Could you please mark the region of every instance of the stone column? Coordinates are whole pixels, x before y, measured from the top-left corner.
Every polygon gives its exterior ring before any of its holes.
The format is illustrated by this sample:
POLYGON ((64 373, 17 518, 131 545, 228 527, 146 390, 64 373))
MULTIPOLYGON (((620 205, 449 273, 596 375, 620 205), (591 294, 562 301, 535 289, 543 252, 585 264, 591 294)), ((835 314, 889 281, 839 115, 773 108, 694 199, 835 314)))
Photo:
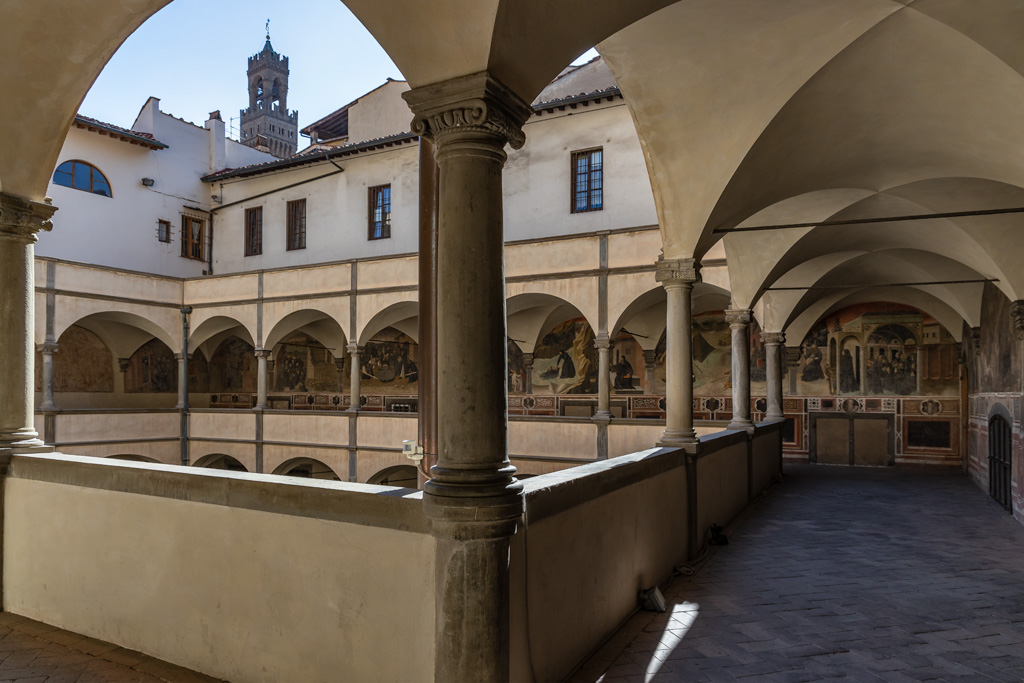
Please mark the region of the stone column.
POLYGON ((356 343, 351 343, 347 346, 350 356, 350 405, 348 411, 357 412, 360 407, 360 391, 361 369, 360 355, 363 347, 356 343))
POLYGON ((793 396, 797 395, 797 383, 799 366, 802 353, 800 347, 785 347, 784 351, 785 357, 785 361, 789 369, 789 394, 793 396))
POLYGON ((767 390, 766 394, 767 406, 766 419, 782 419, 784 415, 783 407, 782 368, 782 350, 785 340, 785 335, 780 332, 761 332, 761 338, 765 345, 767 390))
POLYGON ((655 393, 655 375, 657 355, 656 350, 643 350, 643 356, 645 367, 645 393, 651 395, 655 393))
POLYGON ((58 345, 52 341, 48 341, 41 344, 37 345, 37 350, 41 353, 42 359, 42 403, 39 409, 44 412, 57 412, 59 409, 54 400, 54 373, 53 354, 58 351, 58 345))
POLYGON ((733 416, 728 426, 729 429, 748 429, 753 425, 750 416, 750 378, 749 369, 750 361, 749 338, 749 327, 752 317, 750 309, 731 309, 725 311, 725 318, 731 328, 731 343, 733 416))
POLYGON ((598 352, 599 359, 598 378, 598 407, 594 417, 606 419, 611 418, 610 407, 610 341, 607 334, 598 334, 595 340, 595 347, 598 352))
POLYGON ((532 394, 532 382, 534 362, 534 353, 524 353, 522 357, 523 359, 524 372, 526 377, 525 384, 525 394, 532 394))
POLYGON ((257 401, 255 407, 256 410, 265 410, 267 406, 268 380, 268 370, 267 361, 271 351, 261 348, 255 350, 255 355, 257 359, 257 401))
POLYGON ((923 345, 918 345, 916 352, 916 389, 918 394, 922 394, 924 367, 923 369, 924 353, 923 345))
MULTIPOLYGON (((188 379, 187 375, 186 358, 184 354, 175 352, 174 356, 178 363, 178 402, 175 408, 179 410, 185 409, 185 396, 187 388, 187 383, 188 379)), ((191 359, 192 354, 189 354, 188 358, 191 359)))
MULTIPOLYGON (((867 347, 863 345, 859 347, 860 359, 859 370, 860 391, 861 395, 867 395, 868 391, 867 384, 867 347)), ((917 361, 921 361, 919 357, 917 361)))
POLYGON ((665 259, 661 257, 657 263, 656 281, 662 282, 667 294, 666 329, 666 429, 659 444, 665 446, 680 446, 699 443, 693 425, 693 390, 691 294, 694 283, 699 281, 700 264, 694 259, 665 259))
POLYGON ((519 149, 526 140, 520 128, 532 112, 530 106, 485 72, 409 91, 403 95, 414 112, 412 131, 433 141, 440 172, 437 295, 438 423, 438 461, 424 487, 424 509, 438 542, 435 567, 436 631, 434 680, 449 681, 507 681, 509 676, 509 546, 523 508, 522 491, 507 455, 507 343, 503 263, 502 178, 506 142, 519 149))
POLYGON ((34 369, 35 355, 34 332, 34 246, 39 231, 52 229, 51 217, 57 209, 48 202, 36 202, 0 193, 0 350, 0 434, 0 456, 14 453, 52 451, 52 447, 45 446, 34 428, 34 369))

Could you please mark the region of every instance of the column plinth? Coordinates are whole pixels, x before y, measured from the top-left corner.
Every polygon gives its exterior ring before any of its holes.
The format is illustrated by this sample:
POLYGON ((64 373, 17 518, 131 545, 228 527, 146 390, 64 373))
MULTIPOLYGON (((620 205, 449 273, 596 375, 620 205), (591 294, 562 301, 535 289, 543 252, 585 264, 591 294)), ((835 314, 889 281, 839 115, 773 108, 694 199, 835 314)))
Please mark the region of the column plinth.
POLYGON ((57 209, 48 201, 38 202, 0 193, 0 290, 4 299, 0 309, 0 346, 4 351, 0 356, 0 438, 0 456, 16 453, 53 451, 52 447, 45 446, 34 427, 34 369, 35 355, 34 332, 34 247, 38 232, 52 229, 51 217, 57 209))
POLYGON ((403 95, 415 114, 411 130, 433 142, 440 175, 437 254, 437 393, 438 459, 424 485, 424 510, 439 541, 436 567, 437 633, 434 679, 449 681, 508 681, 508 557, 510 541, 523 508, 522 489, 507 455, 507 391, 502 179, 506 143, 518 148, 526 141, 521 128, 530 114, 530 106, 488 74, 481 73, 409 91, 403 95))
POLYGON ((781 332, 761 332, 761 338, 765 345, 766 359, 767 409, 765 417, 769 419, 782 419, 784 415, 783 407, 782 366, 782 351, 785 341, 785 335, 781 332))
POLYGON ((692 310, 692 287, 699 279, 700 264, 694 259, 661 259, 657 263, 656 279, 664 285, 667 297, 666 324, 666 429, 659 444, 665 446, 684 446, 699 443, 693 424, 692 310))

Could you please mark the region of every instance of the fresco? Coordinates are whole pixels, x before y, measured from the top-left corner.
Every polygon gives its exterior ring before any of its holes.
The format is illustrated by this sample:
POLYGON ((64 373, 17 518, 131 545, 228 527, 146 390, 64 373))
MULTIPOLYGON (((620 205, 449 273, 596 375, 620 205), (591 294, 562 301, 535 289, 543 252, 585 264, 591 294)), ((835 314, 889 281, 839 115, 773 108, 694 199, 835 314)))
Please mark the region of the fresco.
POLYGON ((177 362, 172 351, 160 340, 152 339, 137 350, 131 357, 124 375, 124 389, 126 393, 176 393, 178 388, 178 373, 177 362))
POLYGON ((534 351, 533 390, 535 394, 597 394, 597 351, 594 347, 594 332, 583 317, 564 322, 557 325, 544 335, 534 351))
POLYGON ((418 344, 405 334, 389 326, 375 335, 365 346, 360 358, 361 362, 361 370, 360 393, 365 394, 391 394, 414 395, 418 393, 418 344))
MULTIPOLYGON (((274 356, 273 375, 269 384, 274 391, 301 392, 339 392, 343 391, 335 356, 317 340, 303 333, 296 333, 275 347, 274 356)), ((344 373, 344 365, 339 372, 344 373)))
POLYGON ((214 393, 229 392, 238 392, 255 393, 257 386, 257 361, 254 354, 254 347, 237 337, 230 337, 222 343, 214 353, 209 363, 209 391, 214 393))
POLYGON ((628 333, 621 333, 612 342, 609 360, 613 393, 643 393, 643 388, 645 367, 642 349, 633 336, 628 333))
MULTIPOLYGON (((54 368, 54 392, 114 392, 113 373, 113 357, 103 342, 93 333, 81 327, 73 325, 62 334, 58 341, 59 351, 53 356, 54 368)), ((37 364, 41 368, 41 360, 37 364)))
POLYGON ((507 364, 508 382, 507 380, 508 393, 513 394, 522 394, 526 392, 527 386, 527 380, 525 367, 523 361, 523 353, 517 343, 510 339, 507 339, 507 364))
POLYGON ((1020 356, 1020 344, 1016 339, 1010 312, 1011 304, 1004 294, 994 285, 986 283, 982 298, 980 350, 976 365, 977 372, 970 373, 973 393, 986 392, 1018 392, 1020 385, 1020 378, 1017 369, 1021 367, 1020 356))
POLYGON ((801 356, 797 370, 797 393, 809 396, 850 395, 897 396, 930 395, 957 395, 959 391, 958 345, 948 331, 929 315, 911 307, 887 302, 855 305, 829 315, 808 333, 801 345, 801 356))

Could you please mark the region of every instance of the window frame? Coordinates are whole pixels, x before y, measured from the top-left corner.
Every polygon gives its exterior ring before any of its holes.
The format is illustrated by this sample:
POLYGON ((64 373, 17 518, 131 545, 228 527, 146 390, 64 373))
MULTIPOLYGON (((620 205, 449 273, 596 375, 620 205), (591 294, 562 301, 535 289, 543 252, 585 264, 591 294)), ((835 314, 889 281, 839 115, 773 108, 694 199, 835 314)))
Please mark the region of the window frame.
POLYGON ((368 240, 390 239, 391 233, 392 195, 391 183, 368 187, 368 240), (381 216, 379 220, 376 219, 378 197, 385 199, 380 205, 381 216))
POLYGON ((58 164, 51 177, 51 182, 56 185, 86 192, 93 195, 113 198, 112 186, 106 175, 92 163, 79 159, 70 159, 58 164), (88 168, 89 180, 89 188, 81 187, 76 184, 77 175, 75 169, 76 165, 88 168), (97 192, 95 188, 98 180, 106 187, 108 193, 97 192), (69 179, 68 183, 58 182, 58 174, 67 175, 69 179), (70 171, 61 169, 70 164, 70 171))
POLYGON ((181 213, 181 220, 182 231, 181 236, 181 257, 192 260, 205 261, 206 251, 206 232, 207 219, 198 216, 192 213, 181 213), (200 226, 198 239, 193 239, 192 227, 191 222, 198 222, 200 226))
POLYGON ((251 256, 262 255, 263 206, 258 206, 244 209, 244 256, 247 257, 251 256))
POLYGON ((604 166, 603 147, 599 146, 585 149, 572 151, 570 157, 570 213, 584 213, 603 210, 604 206, 603 195, 603 170, 604 166), (581 173, 579 169, 579 161, 586 158, 586 169, 581 173), (598 167, 594 168, 594 154, 599 154, 598 167), (580 180, 585 181, 581 189, 580 180), (595 192, 597 201, 595 202, 595 192))
POLYGON ((163 219, 158 219, 157 240, 163 243, 169 243, 172 241, 171 236, 171 222, 163 219))
POLYGON ((302 250, 306 248, 307 206, 306 198, 288 201, 286 205, 286 251, 302 250))

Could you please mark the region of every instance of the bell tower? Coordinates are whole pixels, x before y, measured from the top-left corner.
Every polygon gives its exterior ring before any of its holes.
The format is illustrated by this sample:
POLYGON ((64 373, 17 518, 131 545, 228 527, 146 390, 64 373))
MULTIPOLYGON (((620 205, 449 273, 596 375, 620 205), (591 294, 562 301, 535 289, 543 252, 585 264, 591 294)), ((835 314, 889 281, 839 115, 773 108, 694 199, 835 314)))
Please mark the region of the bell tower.
POLYGON ((265 45, 261 51, 248 59, 248 75, 249 107, 240 111, 241 142, 245 145, 266 151, 279 158, 284 158, 296 153, 298 140, 297 111, 289 111, 287 107, 289 68, 288 57, 277 53, 271 45, 268 19, 265 45))

